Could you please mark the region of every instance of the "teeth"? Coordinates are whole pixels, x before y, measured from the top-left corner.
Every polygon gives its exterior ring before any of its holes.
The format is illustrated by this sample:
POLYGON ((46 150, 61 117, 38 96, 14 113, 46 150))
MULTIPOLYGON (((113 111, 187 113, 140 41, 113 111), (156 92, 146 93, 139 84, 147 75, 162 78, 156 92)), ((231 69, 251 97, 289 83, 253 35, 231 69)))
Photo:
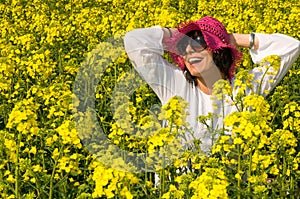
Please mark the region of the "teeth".
POLYGON ((190 58, 189 61, 191 64, 200 62, 203 60, 200 58, 194 57, 196 58, 190 58))

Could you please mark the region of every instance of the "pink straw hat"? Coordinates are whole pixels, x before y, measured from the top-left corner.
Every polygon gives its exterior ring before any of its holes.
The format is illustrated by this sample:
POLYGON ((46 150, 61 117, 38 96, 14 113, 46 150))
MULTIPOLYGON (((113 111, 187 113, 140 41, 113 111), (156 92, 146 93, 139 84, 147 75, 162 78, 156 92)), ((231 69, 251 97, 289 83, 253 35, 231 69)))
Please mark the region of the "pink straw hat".
POLYGON ((194 22, 184 22, 179 25, 177 34, 172 35, 174 36, 166 41, 166 48, 170 55, 172 59, 172 61, 176 63, 183 71, 185 67, 184 61, 182 56, 180 56, 177 50, 177 45, 180 40, 185 37, 188 32, 195 30, 200 30, 202 33, 205 41, 207 45, 208 49, 216 53, 218 49, 228 48, 231 50, 233 57, 233 62, 229 70, 229 80, 231 80, 234 75, 235 68, 241 63, 242 53, 237 50, 235 46, 230 44, 230 39, 225 27, 221 22, 214 18, 209 16, 206 16, 194 22))

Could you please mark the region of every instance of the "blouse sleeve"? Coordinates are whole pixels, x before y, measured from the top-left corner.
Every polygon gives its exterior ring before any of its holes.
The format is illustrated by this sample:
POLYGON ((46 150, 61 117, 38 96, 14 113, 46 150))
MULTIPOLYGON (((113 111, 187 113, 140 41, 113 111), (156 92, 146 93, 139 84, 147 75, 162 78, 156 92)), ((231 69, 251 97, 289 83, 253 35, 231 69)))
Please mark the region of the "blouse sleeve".
POLYGON ((272 73, 268 73, 264 74, 268 68, 268 72, 273 70, 272 66, 268 67, 267 65, 270 63, 262 63, 262 66, 255 68, 250 72, 254 74, 254 90, 258 93, 265 96, 268 92, 263 91, 271 91, 280 81, 291 67, 296 60, 300 52, 300 42, 297 40, 289 36, 277 33, 273 34, 265 34, 255 33, 256 37, 259 41, 259 47, 257 50, 253 49, 250 50, 250 54, 254 63, 257 64, 261 62, 265 57, 272 55, 276 55, 280 57, 281 61, 279 70, 272 73))
POLYGON ((182 89, 178 82, 184 82, 184 77, 180 68, 172 65, 163 58, 164 49, 162 44, 163 32, 162 28, 158 26, 153 26, 155 27, 135 29, 125 34, 124 41, 125 49, 135 69, 139 74, 149 85, 153 90, 159 98, 163 104, 167 102, 170 98, 174 96, 178 90, 182 89))

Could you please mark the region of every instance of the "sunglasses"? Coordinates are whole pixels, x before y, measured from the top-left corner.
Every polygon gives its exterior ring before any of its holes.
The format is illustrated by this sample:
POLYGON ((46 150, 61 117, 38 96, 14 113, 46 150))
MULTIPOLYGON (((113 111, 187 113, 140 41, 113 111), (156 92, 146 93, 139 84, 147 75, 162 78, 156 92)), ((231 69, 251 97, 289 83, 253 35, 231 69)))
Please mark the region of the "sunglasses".
POLYGON ((192 49, 196 52, 200 52, 206 49, 207 47, 206 43, 201 33, 202 32, 197 31, 193 31, 192 34, 188 34, 179 42, 177 46, 178 52, 181 56, 186 56, 187 54, 186 49, 188 45, 190 45, 192 49))

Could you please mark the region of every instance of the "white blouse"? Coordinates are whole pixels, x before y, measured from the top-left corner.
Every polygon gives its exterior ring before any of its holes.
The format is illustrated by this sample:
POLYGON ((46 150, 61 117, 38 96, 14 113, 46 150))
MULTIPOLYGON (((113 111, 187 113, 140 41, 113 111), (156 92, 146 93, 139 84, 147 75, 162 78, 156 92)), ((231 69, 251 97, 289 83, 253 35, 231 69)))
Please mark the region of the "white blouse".
MULTIPOLYGON (((209 112, 216 113, 213 107, 211 96, 204 93, 199 88, 188 82, 185 78, 181 69, 166 61, 163 57, 164 50, 162 42, 163 34, 162 28, 158 26, 153 27, 137 29, 127 32, 124 39, 125 49, 136 70, 155 92, 163 105, 170 99, 175 96, 180 96, 189 103, 188 111, 189 113, 187 120, 192 128, 194 136, 202 141, 201 147, 204 152, 208 152, 213 144, 213 141, 206 126, 197 121, 197 117, 201 115, 207 116, 209 112)), ((255 35, 259 42, 259 50, 250 49, 250 54, 254 63, 258 63, 264 58, 270 55, 277 55, 281 57, 281 66, 276 76, 270 75, 265 76, 261 86, 262 96, 264 90, 272 90, 280 81, 287 72, 291 66, 296 60, 300 52, 300 42, 292 37, 280 34, 264 34, 256 33, 255 35), (273 83, 270 83, 269 79, 274 79, 273 83)), ((263 74, 264 67, 256 67, 249 72, 254 74, 254 79, 261 79, 263 74)), ((214 122, 213 128, 221 128, 223 117, 221 117, 214 122)), ((225 116, 236 110, 235 107, 228 105, 225 109, 225 116)), ((191 134, 187 133, 186 137, 188 141, 192 138, 191 134)), ((254 89, 257 89, 257 85, 254 85, 254 89)), ((254 82, 252 84, 258 84, 254 82)))

